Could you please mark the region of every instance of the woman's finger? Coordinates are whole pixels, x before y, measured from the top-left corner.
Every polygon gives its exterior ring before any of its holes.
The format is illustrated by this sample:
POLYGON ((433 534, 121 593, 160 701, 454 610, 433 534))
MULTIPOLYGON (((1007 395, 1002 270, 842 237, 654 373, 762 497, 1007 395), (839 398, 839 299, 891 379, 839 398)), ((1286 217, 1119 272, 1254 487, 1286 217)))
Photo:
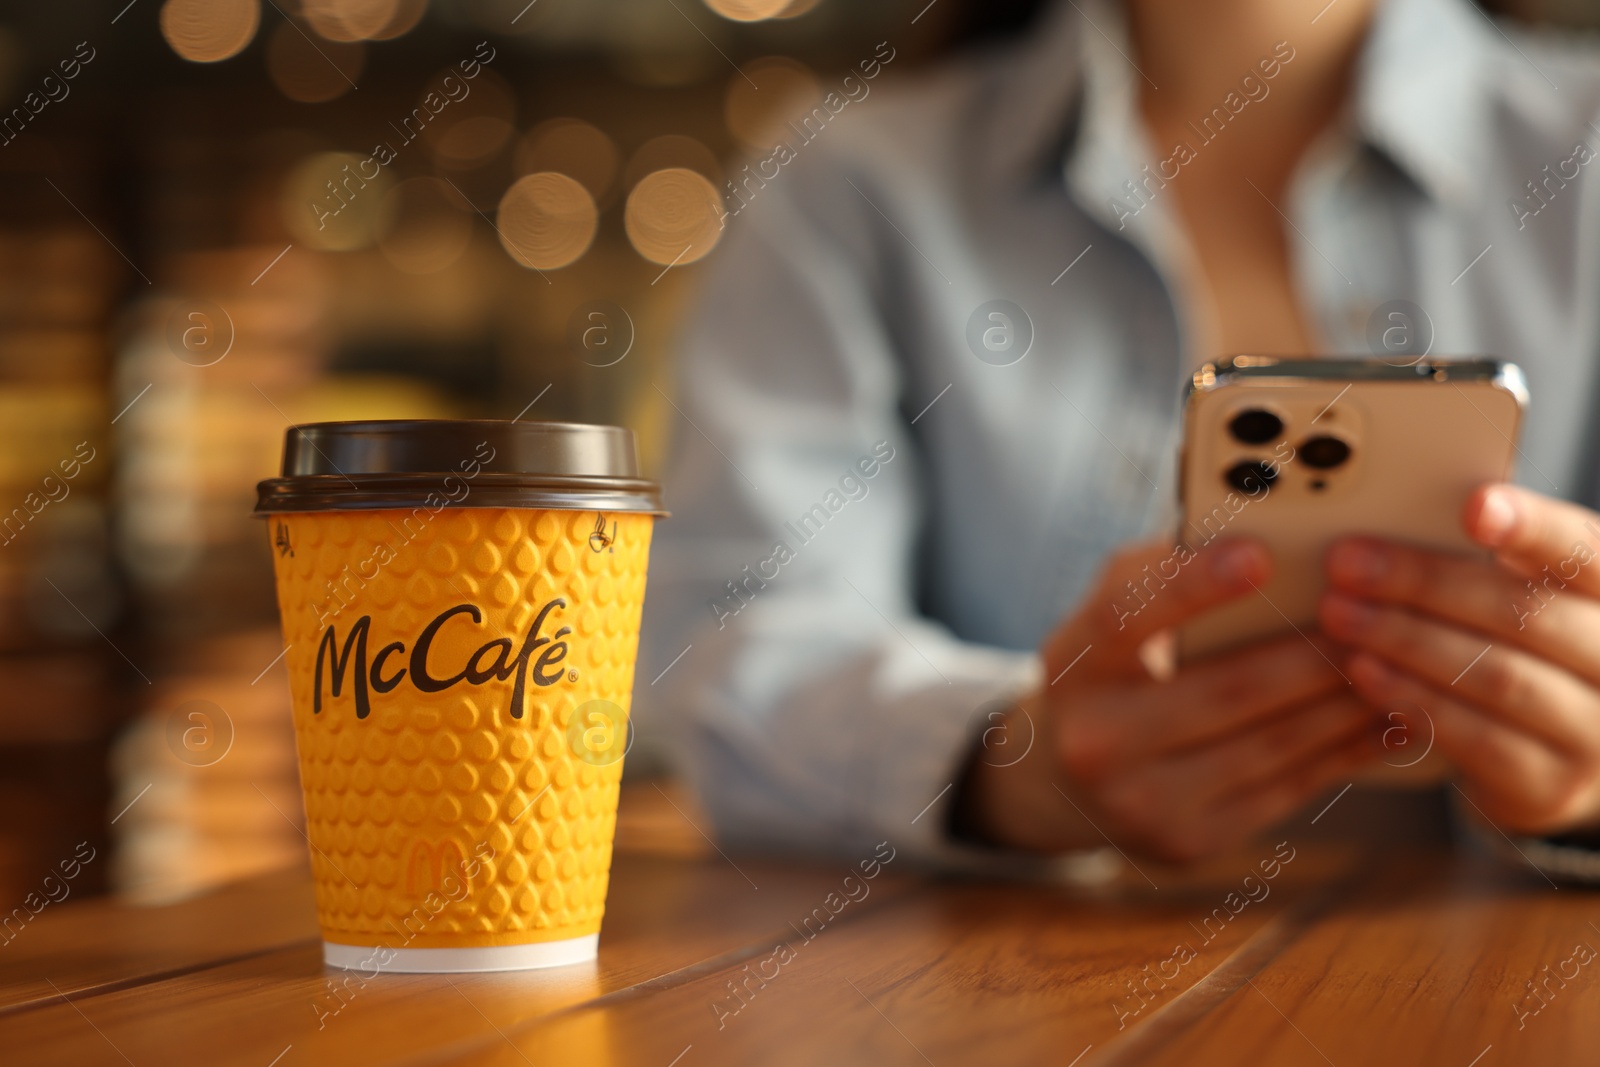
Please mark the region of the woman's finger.
POLYGON ((1197 551, 1184 546, 1147 545, 1118 554, 1106 565, 1093 591, 1084 598, 1083 607, 1044 643, 1046 682, 1059 681, 1068 670, 1079 670, 1084 675, 1136 677, 1148 676, 1139 653, 1147 640, 1225 602, 1250 594, 1270 577, 1270 559, 1264 547, 1253 541, 1235 539, 1217 542, 1197 551))
POLYGON ((1282 777, 1290 769, 1310 760, 1314 755, 1340 749, 1360 737, 1369 737, 1377 750, 1377 720, 1373 708, 1349 690, 1296 706, 1292 712, 1232 735, 1221 741, 1154 761, 1139 774, 1159 781, 1172 806, 1210 807, 1282 777))
POLYGON ((1329 594, 1321 604, 1319 618, 1329 634, 1383 660, 1439 692, 1476 708, 1506 726, 1571 755, 1600 753, 1600 702, 1593 687, 1564 669, 1520 649, 1487 641, 1480 635, 1403 609, 1354 600, 1339 594, 1329 594))
POLYGON ((1269 719, 1292 716, 1307 703, 1349 685, 1321 651, 1303 638, 1288 637, 1259 645, 1184 669, 1171 682, 1120 681, 1086 699, 1080 690, 1065 706, 1058 736, 1061 762, 1076 780, 1105 781, 1165 755, 1215 743, 1269 719))
POLYGON ((1588 509, 1507 483, 1482 487, 1469 498, 1462 515, 1463 529, 1476 541, 1500 555, 1516 560, 1523 571, 1536 574, 1552 573, 1585 595, 1600 598, 1600 517, 1588 509))
POLYGON ((1278 825, 1335 785, 1351 781, 1356 773, 1374 759, 1377 749, 1369 738, 1362 736, 1331 752, 1318 752, 1253 789, 1175 823, 1174 829, 1153 839, 1152 847, 1171 859, 1192 860, 1234 848, 1268 828, 1278 825))
POLYGON ((1600 602, 1572 587, 1555 572, 1526 578, 1498 560, 1472 558, 1363 538, 1353 538, 1337 543, 1328 554, 1327 569, 1331 588, 1360 599, 1404 606, 1484 634, 1484 639, 1516 645, 1559 664, 1595 684, 1600 684, 1600 602))
POLYGON ((1122 711, 1138 741, 1140 752, 1171 753, 1213 744, 1267 722, 1294 715, 1309 702, 1349 687, 1328 652, 1308 638, 1293 635, 1264 642, 1184 668, 1169 682, 1161 686, 1142 686, 1122 711))
POLYGON ((1437 747, 1460 769, 1483 816, 1511 832, 1540 833, 1568 827, 1588 814, 1596 801, 1571 762, 1550 746, 1452 695, 1443 694, 1369 654, 1359 654, 1351 659, 1349 672, 1359 691, 1375 704, 1421 709, 1437 747))

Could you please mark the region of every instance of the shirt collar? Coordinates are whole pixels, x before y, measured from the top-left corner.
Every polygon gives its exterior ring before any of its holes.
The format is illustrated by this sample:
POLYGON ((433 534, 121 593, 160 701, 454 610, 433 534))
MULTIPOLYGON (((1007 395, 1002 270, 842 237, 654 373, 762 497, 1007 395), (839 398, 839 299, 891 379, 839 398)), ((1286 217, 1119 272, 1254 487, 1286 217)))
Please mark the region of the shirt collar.
POLYGON ((1039 29, 1014 53, 1007 53, 999 75, 992 123, 989 127, 989 151, 981 155, 1002 178, 1017 182, 1029 182, 1059 165, 1059 151, 1066 147, 1073 113, 1081 95, 1084 60, 1079 32, 1081 19, 1074 0, 1059 0, 1041 13, 1039 29))
POLYGON ((1418 186, 1438 201, 1461 203, 1467 201, 1480 182, 1497 82, 1493 74, 1497 57, 1509 43, 1486 14, 1466 0, 1389 0, 1380 10, 1361 55, 1356 74, 1353 117, 1358 135, 1393 160, 1418 186))
MULTIPOLYGON (((1492 109, 1503 86, 1495 71, 1516 69, 1504 59, 1515 46, 1471 0, 1387 0, 1380 7, 1358 63, 1350 117, 1355 135, 1391 158, 1420 188, 1438 200, 1459 202, 1474 190, 1486 151, 1492 109)), ((991 160, 1014 180, 1030 181, 1065 164, 1070 183, 1088 209, 1105 215, 1112 197, 1125 195, 1124 182, 1140 178, 1142 165, 1152 161, 1137 114, 1137 72, 1121 6, 1104 0, 1057 0, 1001 84, 991 160)), ((1526 67, 1516 79, 1524 89, 1543 78, 1529 59, 1509 56, 1526 67)), ((1555 99, 1542 102, 1565 110, 1555 99)))

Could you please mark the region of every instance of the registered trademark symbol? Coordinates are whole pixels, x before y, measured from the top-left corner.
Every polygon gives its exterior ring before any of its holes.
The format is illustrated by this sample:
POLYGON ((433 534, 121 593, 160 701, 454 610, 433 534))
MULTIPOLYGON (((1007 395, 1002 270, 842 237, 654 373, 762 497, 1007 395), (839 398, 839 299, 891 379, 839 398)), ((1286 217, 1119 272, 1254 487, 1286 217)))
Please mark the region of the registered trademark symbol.
POLYGON ((568 680, 575 683, 578 679, 578 673, 575 669, 568 672, 568 680))

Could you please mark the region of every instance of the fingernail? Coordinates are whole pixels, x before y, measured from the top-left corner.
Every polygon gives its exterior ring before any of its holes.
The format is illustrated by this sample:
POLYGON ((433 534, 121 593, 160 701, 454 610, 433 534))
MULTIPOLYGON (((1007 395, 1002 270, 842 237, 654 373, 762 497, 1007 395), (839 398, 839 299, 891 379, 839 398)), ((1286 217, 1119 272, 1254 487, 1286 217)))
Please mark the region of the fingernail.
POLYGON ((1497 547, 1507 539, 1515 526, 1518 518, 1517 509, 1510 493, 1495 488, 1484 494, 1477 517, 1477 538, 1489 547, 1497 547))
POLYGON ((1212 575, 1229 586, 1242 587, 1258 584, 1266 577, 1266 563, 1263 551, 1255 544, 1235 542, 1219 545, 1212 551, 1210 567, 1212 575))
POLYGON ((1378 610, 1370 604, 1357 600, 1335 594, 1330 594, 1324 597, 1324 610, 1333 629, 1346 633, 1353 633, 1363 631, 1371 627, 1378 617, 1378 610))
POLYGON ((1347 542, 1337 544, 1330 555, 1329 566, 1332 577, 1337 581, 1354 585, 1374 585, 1383 580, 1389 570, 1389 560, 1386 552, 1377 546, 1366 542, 1347 542))

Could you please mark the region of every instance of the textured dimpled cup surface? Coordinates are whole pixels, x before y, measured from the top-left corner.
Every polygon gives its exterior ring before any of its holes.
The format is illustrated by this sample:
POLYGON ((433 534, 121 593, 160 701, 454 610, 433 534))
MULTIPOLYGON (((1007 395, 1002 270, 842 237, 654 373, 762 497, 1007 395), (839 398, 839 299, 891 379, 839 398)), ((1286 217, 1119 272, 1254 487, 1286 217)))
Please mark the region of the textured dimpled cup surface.
POLYGON ((651 513, 563 508, 432 506, 268 513, 319 917, 329 964, 367 969, 442 971, 518 969, 576 962, 594 957, 605 903, 653 519, 651 513))

